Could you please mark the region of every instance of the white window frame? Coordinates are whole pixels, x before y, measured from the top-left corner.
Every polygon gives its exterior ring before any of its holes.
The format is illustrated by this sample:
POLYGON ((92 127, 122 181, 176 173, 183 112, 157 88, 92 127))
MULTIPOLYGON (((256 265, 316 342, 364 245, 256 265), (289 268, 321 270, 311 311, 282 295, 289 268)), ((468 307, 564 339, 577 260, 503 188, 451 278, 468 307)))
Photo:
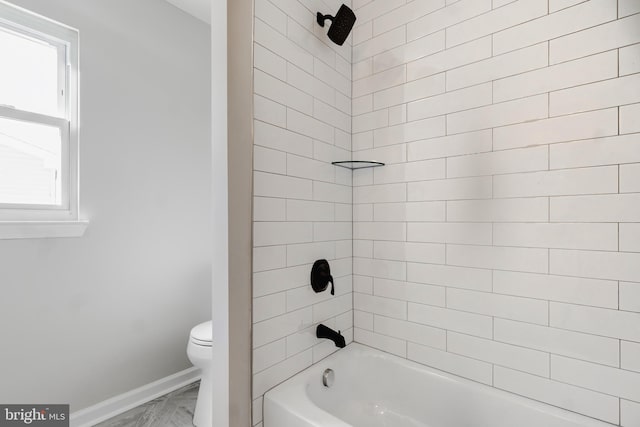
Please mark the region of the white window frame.
POLYGON ((21 110, 7 106, 0 106, 0 117, 41 124, 59 128, 62 142, 61 163, 61 205, 0 204, 0 238, 59 237, 79 236, 83 234, 88 222, 79 219, 79 91, 79 36, 77 30, 26 10, 0 0, 0 25, 9 29, 46 42, 57 47, 60 67, 58 74, 59 78, 59 87, 64 92, 58 97, 60 110, 65 112, 65 117, 57 117, 21 110))

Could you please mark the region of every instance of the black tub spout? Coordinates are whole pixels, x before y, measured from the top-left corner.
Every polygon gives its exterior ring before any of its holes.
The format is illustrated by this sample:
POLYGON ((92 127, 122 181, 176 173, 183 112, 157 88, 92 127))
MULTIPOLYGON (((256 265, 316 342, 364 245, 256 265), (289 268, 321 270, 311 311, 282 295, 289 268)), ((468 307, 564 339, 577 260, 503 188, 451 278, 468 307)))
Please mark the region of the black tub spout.
POLYGON ((337 347, 342 348, 346 347, 344 336, 341 335, 340 331, 336 331, 322 324, 319 324, 316 329, 316 334, 317 338, 324 338, 329 339, 333 341, 337 347))

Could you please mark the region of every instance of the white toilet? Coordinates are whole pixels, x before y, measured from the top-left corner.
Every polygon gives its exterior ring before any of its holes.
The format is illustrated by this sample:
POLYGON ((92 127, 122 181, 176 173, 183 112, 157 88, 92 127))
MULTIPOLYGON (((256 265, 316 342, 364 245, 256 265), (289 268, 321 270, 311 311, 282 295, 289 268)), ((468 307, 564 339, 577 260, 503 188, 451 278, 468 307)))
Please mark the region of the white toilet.
POLYGON ((187 354, 189 359, 194 366, 201 369, 202 374, 194 415, 193 424, 198 427, 210 427, 212 424, 212 381, 211 376, 212 354, 212 321, 207 321, 192 328, 187 349, 187 354))

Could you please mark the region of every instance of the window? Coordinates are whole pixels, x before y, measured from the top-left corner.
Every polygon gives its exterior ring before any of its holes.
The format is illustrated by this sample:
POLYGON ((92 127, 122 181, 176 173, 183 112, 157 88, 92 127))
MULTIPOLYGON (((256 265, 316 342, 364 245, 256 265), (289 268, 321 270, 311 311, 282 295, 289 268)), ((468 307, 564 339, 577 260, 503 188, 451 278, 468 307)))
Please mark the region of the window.
POLYGON ((5 226, 7 222, 61 222, 78 221, 78 31, 0 1, 0 56, 2 64, 0 68, 0 220, 5 226))

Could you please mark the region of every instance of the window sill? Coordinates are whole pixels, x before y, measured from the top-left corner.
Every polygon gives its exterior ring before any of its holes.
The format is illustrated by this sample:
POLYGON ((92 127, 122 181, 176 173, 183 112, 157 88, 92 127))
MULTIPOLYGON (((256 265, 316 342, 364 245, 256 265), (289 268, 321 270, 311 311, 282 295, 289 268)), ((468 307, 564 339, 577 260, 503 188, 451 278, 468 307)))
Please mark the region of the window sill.
POLYGON ((89 224, 89 220, 80 220, 76 221, 0 221, 0 240, 7 239, 23 239, 46 238, 58 238, 81 237, 89 224))

